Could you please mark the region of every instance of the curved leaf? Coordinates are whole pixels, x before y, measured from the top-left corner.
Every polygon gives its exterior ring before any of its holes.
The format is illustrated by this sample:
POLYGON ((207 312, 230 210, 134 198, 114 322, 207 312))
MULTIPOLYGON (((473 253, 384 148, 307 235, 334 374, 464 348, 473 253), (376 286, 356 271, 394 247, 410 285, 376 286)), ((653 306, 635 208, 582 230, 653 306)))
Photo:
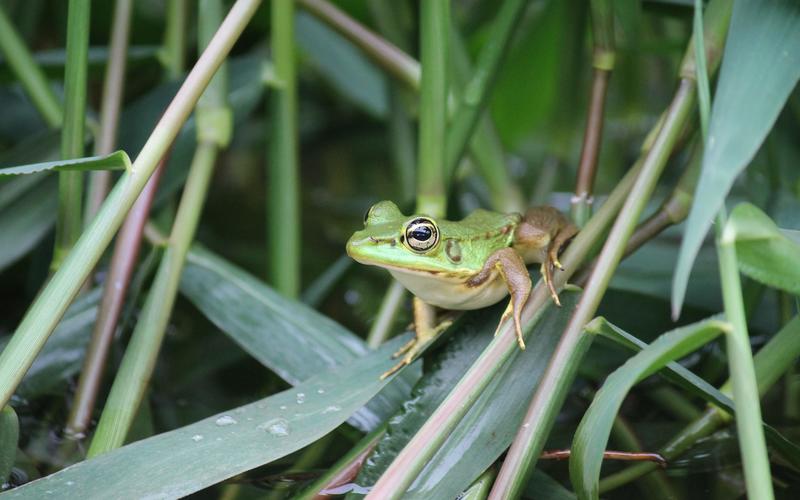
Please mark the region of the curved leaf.
MULTIPOLYGON (((302 303, 285 298, 257 279, 210 252, 195 245, 189 252, 181 280, 181 292, 190 299, 203 314, 251 355, 293 386, 317 374, 322 370, 348 363, 370 351, 362 340, 334 321, 302 303)), ((411 388, 405 377, 398 377, 397 381, 350 422, 364 430, 372 429, 395 411, 400 401, 404 400, 411 388)))
POLYGON ((596 395, 581 421, 575 433, 569 467, 572 484, 579 498, 599 498, 598 485, 601 465, 613 422, 626 395, 636 383, 659 370, 671 361, 681 358, 709 342, 722 333, 726 324, 716 319, 710 319, 680 328, 662 335, 651 344, 633 357, 610 375, 596 395))
POLYGON ((742 202, 733 209, 723 232, 723 238, 730 238, 734 240, 740 271, 753 279, 771 286, 800 296, 800 245, 788 238, 766 214, 752 204, 742 202))
POLYGON ((0 169, 0 176, 7 175, 14 175, 31 174, 44 171, 77 171, 110 170, 131 169, 131 162, 126 152, 120 150, 108 155, 102 156, 93 156, 67 160, 61 160, 31 164, 4 168, 0 169))
POLYGON ((680 311, 693 262, 715 215, 721 207, 737 175, 748 165, 767 135, 800 75, 800 4, 793 0, 735 1, 710 121, 708 141, 704 152, 702 170, 686 227, 673 282, 672 300, 674 317, 680 311))
POLYGON ((408 337, 402 336, 391 341, 376 351, 342 366, 321 373, 296 387, 255 402, 215 415, 181 428, 139 441, 80 463, 5 493, 4 498, 42 498, 48 495, 86 499, 106 499, 111 491, 117 498, 178 498, 195 492, 243 472, 268 463, 304 447, 336 428, 383 388, 389 380, 380 381, 380 375, 396 363, 390 356, 408 337))

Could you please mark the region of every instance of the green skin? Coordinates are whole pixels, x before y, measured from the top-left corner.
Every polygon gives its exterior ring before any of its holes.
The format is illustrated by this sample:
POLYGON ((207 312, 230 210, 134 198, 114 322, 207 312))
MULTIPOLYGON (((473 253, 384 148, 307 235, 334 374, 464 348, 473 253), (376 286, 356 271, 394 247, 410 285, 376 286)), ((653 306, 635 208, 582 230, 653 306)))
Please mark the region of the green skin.
MULTIPOLYGON (((518 343, 524 349, 519 314, 530 293, 531 283, 525 263, 542 262, 542 273, 555 301, 559 305, 557 293, 552 284, 552 274, 555 268, 562 268, 557 258, 558 251, 578 230, 553 207, 530 208, 525 215, 498 213, 479 209, 460 221, 435 220, 424 215, 404 216, 392 201, 382 201, 372 207, 365 218, 365 228, 353 234, 347 243, 347 253, 358 262, 385 268, 422 302, 443 308, 461 310, 477 309, 496 303, 510 293, 511 300, 502 319, 513 316, 518 343), (426 227, 424 235, 413 230, 421 226, 426 227)), ((432 328, 429 321, 420 321, 420 307, 415 307, 416 339, 398 353, 409 352, 402 362, 385 376, 413 360, 414 355, 443 328, 432 328)))

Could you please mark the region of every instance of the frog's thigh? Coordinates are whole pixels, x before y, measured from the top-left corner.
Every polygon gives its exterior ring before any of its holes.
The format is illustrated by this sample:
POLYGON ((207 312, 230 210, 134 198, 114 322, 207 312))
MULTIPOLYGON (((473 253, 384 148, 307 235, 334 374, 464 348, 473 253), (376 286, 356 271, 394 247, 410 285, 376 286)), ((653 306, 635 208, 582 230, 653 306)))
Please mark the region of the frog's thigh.
POLYGON ((523 220, 516 228, 514 236, 514 249, 521 255, 523 260, 528 263, 541 262, 545 261, 546 250, 551 240, 551 236, 549 232, 544 230, 539 226, 527 222, 527 220, 523 220))

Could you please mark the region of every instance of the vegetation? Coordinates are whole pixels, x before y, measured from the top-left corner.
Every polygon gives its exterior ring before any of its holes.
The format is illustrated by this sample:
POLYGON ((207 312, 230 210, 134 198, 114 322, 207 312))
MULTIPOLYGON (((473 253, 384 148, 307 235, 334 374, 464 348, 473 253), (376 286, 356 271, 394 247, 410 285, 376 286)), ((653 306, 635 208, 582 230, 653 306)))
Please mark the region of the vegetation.
POLYGON ((180 497, 194 493, 227 499, 292 497, 445 498, 795 498, 800 492, 800 170, 800 94, 800 6, 791 0, 493 1, 168 0, 164 2, 0 1, 0 200, 0 482, 4 498, 180 497), (555 307, 537 270, 530 269, 536 285, 522 313, 527 349, 519 350, 510 320, 496 330, 505 304, 462 313, 418 361, 385 380, 379 376, 397 363, 390 355, 410 338, 411 298, 384 270, 352 264, 343 247, 371 205, 388 198, 405 210, 457 220, 479 207, 509 212, 538 204, 556 205, 582 229, 562 254, 555 280, 563 306, 555 307), (640 453, 635 464, 603 456, 606 450, 640 453))

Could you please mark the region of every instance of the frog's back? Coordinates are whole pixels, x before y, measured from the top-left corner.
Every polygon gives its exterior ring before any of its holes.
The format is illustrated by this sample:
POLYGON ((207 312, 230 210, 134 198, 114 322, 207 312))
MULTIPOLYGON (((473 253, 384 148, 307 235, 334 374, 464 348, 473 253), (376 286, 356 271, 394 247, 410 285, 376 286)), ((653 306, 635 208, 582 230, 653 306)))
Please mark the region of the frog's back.
POLYGON ((460 221, 441 221, 440 225, 443 234, 463 241, 474 240, 490 240, 500 238, 513 232, 514 227, 521 221, 521 215, 514 213, 508 214, 490 211, 482 209, 476 209, 471 213, 460 221))

